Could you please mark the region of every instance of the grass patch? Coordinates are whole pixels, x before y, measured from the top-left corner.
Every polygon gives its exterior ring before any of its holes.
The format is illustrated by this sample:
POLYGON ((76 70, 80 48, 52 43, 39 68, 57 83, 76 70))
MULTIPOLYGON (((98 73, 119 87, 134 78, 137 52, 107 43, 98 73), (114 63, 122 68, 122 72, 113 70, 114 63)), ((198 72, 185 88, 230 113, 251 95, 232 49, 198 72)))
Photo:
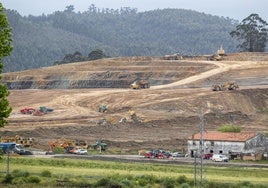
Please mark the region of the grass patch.
POLYGON ((227 125, 223 125, 218 128, 217 131, 222 132, 232 132, 237 133, 241 132, 241 127, 240 127, 236 125, 226 124, 227 125))
MULTIPOLYGON (((3 173, 0 179, 3 185, 20 185, 20 187, 53 187, 57 186, 62 187, 136 187, 193 187, 193 180, 194 172, 193 165, 160 164, 150 163, 133 163, 101 161, 78 159, 33 158, 11 157, 10 162, 10 174, 6 177, 3 173)), ((205 169, 206 182, 204 187, 244 187, 268 187, 268 169, 264 168, 221 167, 216 167, 206 166, 205 169)), ((6 167, 5 159, 2 159, 0 165, 0 169, 4 170, 6 167)))

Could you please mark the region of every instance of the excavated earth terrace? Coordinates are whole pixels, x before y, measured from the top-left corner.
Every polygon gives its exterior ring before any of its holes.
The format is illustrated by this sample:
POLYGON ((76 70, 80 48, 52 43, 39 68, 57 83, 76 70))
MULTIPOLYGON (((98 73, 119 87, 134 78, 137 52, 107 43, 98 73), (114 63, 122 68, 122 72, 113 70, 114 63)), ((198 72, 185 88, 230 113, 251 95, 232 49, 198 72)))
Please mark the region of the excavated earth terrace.
POLYGON ((187 146, 187 139, 200 130, 200 118, 204 117, 204 130, 215 130, 220 126, 226 124, 234 124, 242 127, 242 131, 268 132, 268 53, 237 53, 224 56, 222 61, 208 61, 206 56, 189 57, 178 60, 165 60, 159 57, 126 57, 110 58, 87 62, 82 62, 3 74, 2 82, 6 84, 10 90, 9 101, 13 111, 8 119, 9 123, 0 132, 1 136, 12 136, 19 135, 23 137, 30 137, 34 139, 33 148, 49 150, 49 141, 58 139, 79 140, 85 140, 89 145, 94 144, 96 140, 104 140, 111 151, 122 152, 135 152, 142 149, 154 149, 185 150, 187 146), (51 107, 53 111, 41 116, 20 113, 21 109, 28 107, 39 108, 40 106, 51 107), (211 91, 212 84, 222 84, 229 81, 237 83, 240 89, 228 91, 211 91), (150 84, 150 89, 130 89, 129 85, 134 81, 141 79, 148 80, 150 84), (102 113, 97 110, 101 104, 106 105, 107 111, 102 113), (131 119, 131 114, 134 110, 136 116, 136 120, 131 119), (121 118, 125 118, 126 122, 120 122, 121 118))

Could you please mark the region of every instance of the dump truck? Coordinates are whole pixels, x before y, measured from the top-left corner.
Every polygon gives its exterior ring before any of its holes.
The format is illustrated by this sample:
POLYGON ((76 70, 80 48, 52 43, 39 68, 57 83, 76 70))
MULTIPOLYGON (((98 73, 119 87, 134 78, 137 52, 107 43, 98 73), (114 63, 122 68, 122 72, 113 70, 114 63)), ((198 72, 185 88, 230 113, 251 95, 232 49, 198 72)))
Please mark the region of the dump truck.
POLYGON ((130 86, 131 89, 143 89, 150 88, 149 82, 146 80, 141 80, 137 81, 134 81, 130 86))

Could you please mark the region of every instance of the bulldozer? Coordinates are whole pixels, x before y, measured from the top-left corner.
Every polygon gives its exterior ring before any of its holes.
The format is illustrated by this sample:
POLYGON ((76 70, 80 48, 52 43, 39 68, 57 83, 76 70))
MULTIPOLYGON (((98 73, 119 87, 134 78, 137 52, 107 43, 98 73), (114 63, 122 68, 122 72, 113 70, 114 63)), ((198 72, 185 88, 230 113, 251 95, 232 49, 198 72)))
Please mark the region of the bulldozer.
POLYGON ((130 86, 131 89, 143 89, 150 88, 149 82, 146 80, 141 80, 137 81, 134 81, 130 86))
POLYGON ((235 90, 239 88, 238 84, 237 84, 233 82, 227 82, 223 84, 216 84, 212 85, 212 91, 220 91, 231 90, 235 90))

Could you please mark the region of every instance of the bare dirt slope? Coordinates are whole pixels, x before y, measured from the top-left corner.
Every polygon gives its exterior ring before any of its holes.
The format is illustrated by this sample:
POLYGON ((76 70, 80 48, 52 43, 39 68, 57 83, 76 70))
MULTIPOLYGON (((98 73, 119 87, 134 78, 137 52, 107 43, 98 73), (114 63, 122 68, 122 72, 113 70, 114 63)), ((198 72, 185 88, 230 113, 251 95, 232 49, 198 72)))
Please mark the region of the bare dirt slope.
POLYGON ((26 137, 33 137, 36 141, 34 147, 48 149, 48 142, 59 138, 78 139, 86 140, 89 144, 93 144, 96 140, 104 140, 108 143, 110 148, 121 151, 126 150, 134 150, 154 148, 173 149, 182 149, 186 147, 186 139, 194 133, 199 131, 200 115, 202 111, 206 120, 205 130, 214 130, 223 124, 234 123, 242 127, 246 131, 254 131, 263 132, 268 131, 268 53, 243 53, 241 54, 231 54, 225 57, 223 61, 207 61, 200 59, 168 60, 161 60, 161 58, 136 57, 130 58, 119 58, 100 60, 92 62, 85 62, 5 74, 3 78, 4 82, 14 82, 19 83, 27 81, 34 81, 37 88, 38 83, 43 86, 50 81, 63 79, 75 81, 91 79, 102 80, 125 80, 127 84, 139 78, 148 79, 152 85, 150 89, 134 90, 125 87, 119 88, 112 88, 113 84, 108 86, 110 88, 101 88, 77 89, 32 89, 12 90, 9 98, 13 111, 9 119, 9 124, 1 130, 1 135, 20 135, 26 137), (240 89, 235 91, 212 92, 210 88, 211 84, 227 82, 225 81, 234 81, 239 84, 240 89), (39 106, 46 106, 55 110, 51 113, 42 116, 24 115, 18 111, 25 107, 39 108, 39 106), (128 111, 135 111, 140 123, 133 122, 128 111), (100 104, 106 104, 109 110, 104 113, 97 112, 100 104), (123 116, 127 119, 127 123, 118 123, 123 116), (105 119, 105 123, 100 123, 105 119))

